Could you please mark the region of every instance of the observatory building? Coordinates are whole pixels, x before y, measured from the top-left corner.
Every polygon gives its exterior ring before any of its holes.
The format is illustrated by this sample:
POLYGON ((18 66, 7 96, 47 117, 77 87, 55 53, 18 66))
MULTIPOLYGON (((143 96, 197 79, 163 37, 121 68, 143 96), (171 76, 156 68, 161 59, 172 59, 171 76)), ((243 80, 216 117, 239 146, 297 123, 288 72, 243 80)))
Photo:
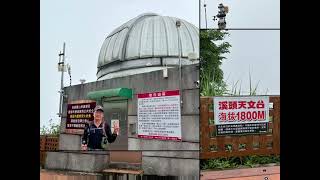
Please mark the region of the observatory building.
MULTIPOLYGON (((144 175, 177 176, 194 176, 198 179, 199 169, 199 88, 197 83, 199 79, 199 29, 191 23, 175 17, 163 16, 152 13, 147 13, 136 17, 121 25, 104 38, 98 57, 96 81, 65 87, 62 108, 62 116, 59 143, 59 152, 48 152, 44 168, 73 171, 92 172, 98 173, 109 168, 118 168, 142 170, 144 175), (115 142, 109 145, 109 151, 100 152, 91 152, 81 151, 81 136, 83 132, 83 122, 70 120, 70 105, 80 104, 95 103, 103 106, 106 120, 110 125, 113 120, 119 120, 120 132, 115 142), (178 115, 170 117, 174 123, 163 123, 167 127, 161 127, 163 131, 154 130, 155 126, 147 126, 143 123, 155 117, 142 112, 148 107, 153 106, 157 109, 157 104, 152 102, 161 102, 165 106, 167 101, 175 105, 163 111, 164 113, 159 116, 167 118, 168 111, 173 108, 177 110, 169 113, 178 113, 178 115), (145 104, 149 105, 142 108, 145 104)), ((158 122, 163 121, 161 117, 158 122)), ((159 113, 155 111, 151 113, 159 113)))

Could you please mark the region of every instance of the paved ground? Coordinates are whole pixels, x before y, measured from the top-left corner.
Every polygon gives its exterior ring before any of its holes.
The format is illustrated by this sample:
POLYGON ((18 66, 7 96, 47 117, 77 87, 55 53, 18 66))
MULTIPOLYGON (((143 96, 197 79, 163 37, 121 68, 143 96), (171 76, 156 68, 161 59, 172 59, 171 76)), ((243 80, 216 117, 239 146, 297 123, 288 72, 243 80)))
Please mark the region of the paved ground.
POLYGON ((261 167, 257 168, 237 169, 233 170, 213 171, 201 171, 201 180, 221 180, 219 179, 228 180, 280 180, 280 166, 273 166, 271 167, 261 167))
POLYGON ((98 176, 94 174, 75 173, 58 172, 52 171, 40 170, 40 180, 100 180, 101 178, 101 176, 98 176))
MULTIPOLYGON (((201 175, 200 180, 256 180, 280 180, 280 166, 273 166, 271 167, 248 168, 244 169, 227 170, 219 171, 201 171, 201 175)), ((40 180, 98 180, 102 177, 100 177, 95 174, 72 173, 54 172, 50 171, 40 170, 40 180)))

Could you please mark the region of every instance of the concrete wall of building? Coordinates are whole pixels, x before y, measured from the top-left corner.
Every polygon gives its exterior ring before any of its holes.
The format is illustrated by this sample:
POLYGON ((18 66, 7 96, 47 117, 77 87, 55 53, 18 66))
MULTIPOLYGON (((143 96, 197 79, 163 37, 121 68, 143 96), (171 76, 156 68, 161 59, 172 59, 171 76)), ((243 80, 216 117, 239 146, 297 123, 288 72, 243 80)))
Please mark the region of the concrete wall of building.
MULTIPOLYGON (((128 150, 199 150, 199 88, 197 88, 195 83, 199 78, 199 72, 198 67, 194 65, 182 67, 183 82, 182 83, 182 97, 184 102, 182 110, 182 142, 138 139, 136 132, 130 130, 130 124, 137 125, 137 101, 136 94, 140 93, 167 90, 179 89, 178 77, 179 73, 176 69, 169 69, 168 73, 169 77, 166 79, 162 77, 162 71, 158 71, 118 78, 105 80, 67 87, 65 89, 67 97, 63 101, 63 116, 61 124, 61 132, 59 140, 59 150, 80 150, 81 135, 66 134, 65 128, 66 120, 66 111, 67 103, 73 101, 87 99, 87 93, 93 91, 123 87, 133 89, 135 97, 128 100, 128 150)), ((195 179, 198 179, 199 169, 199 160, 198 151, 142 151, 142 163, 141 167, 144 171, 146 175, 175 176, 195 176, 195 179)), ((106 167, 109 162, 109 155, 85 154, 78 152, 69 153, 63 152, 48 152, 45 168, 52 169, 91 172, 97 172, 106 167)))
MULTIPOLYGON (((199 173, 199 151, 142 151, 142 162, 140 166, 129 169, 142 169, 145 175, 172 176, 185 176, 194 177, 194 179, 198 179, 199 173)), ((110 157, 108 153, 109 152, 47 152, 47 156, 45 165, 45 169, 56 170, 72 171, 81 172, 94 172, 98 173, 105 169, 110 168, 123 168, 124 163, 110 163, 110 157)), ((127 163, 126 168, 131 167, 127 163)))
POLYGON ((59 150, 81 150, 81 136, 77 135, 69 134, 60 134, 59 139, 59 150))
POLYGON ((199 158, 199 151, 142 151, 142 167, 144 171, 144 174, 150 175, 169 176, 193 176, 197 177, 200 171, 199 167, 200 163, 199 158))
POLYGON ((179 89, 179 73, 178 68, 172 68, 168 69, 168 78, 163 78, 163 71, 158 71, 111 79, 93 82, 66 87, 65 90, 67 96, 63 102, 63 115, 61 123, 61 135, 59 145, 59 150, 80 150, 79 140, 81 135, 71 135, 65 133, 66 113, 67 103, 73 101, 78 100, 87 99, 87 93, 91 91, 95 91, 107 89, 120 88, 120 87, 133 89, 134 95, 133 99, 128 99, 128 149, 131 150, 199 150, 199 88, 197 87, 195 82, 199 80, 199 67, 195 65, 182 66, 182 96, 183 100, 182 115, 182 142, 167 141, 159 140, 154 140, 138 139, 136 133, 130 131, 130 124, 137 126, 137 99, 136 94, 140 93, 167 90, 172 90, 179 89))
POLYGON ((95 152, 89 152, 85 153, 81 152, 47 152, 47 155, 45 163, 45 169, 64 170, 71 171, 92 172, 99 172, 108 167, 109 161, 109 156, 107 152, 104 152, 99 154, 95 152))

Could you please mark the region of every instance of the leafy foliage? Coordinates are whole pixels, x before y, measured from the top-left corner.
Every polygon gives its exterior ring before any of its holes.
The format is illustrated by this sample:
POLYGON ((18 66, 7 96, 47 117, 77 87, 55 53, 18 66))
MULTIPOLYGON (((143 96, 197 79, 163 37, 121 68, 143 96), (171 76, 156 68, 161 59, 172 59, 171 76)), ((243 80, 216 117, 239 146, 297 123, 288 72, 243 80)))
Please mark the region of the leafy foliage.
POLYGON ((225 58, 222 54, 228 53, 231 46, 228 42, 221 42, 219 45, 218 41, 222 41, 225 37, 229 35, 229 33, 216 30, 201 30, 200 33, 200 96, 213 96, 222 95, 227 92, 227 86, 223 79, 223 72, 221 68, 222 62, 225 58))
POLYGON ((201 165, 200 165, 202 170, 209 169, 226 169, 242 167, 250 167, 250 168, 261 165, 273 163, 280 164, 280 156, 261 156, 254 155, 250 156, 240 157, 220 158, 205 160, 201 161, 201 165))
POLYGON ((48 127, 44 125, 40 128, 40 135, 55 135, 53 136, 59 135, 60 131, 60 125, 58 124, 52 123, 52 119, 49 120, 49 125, 48 127))

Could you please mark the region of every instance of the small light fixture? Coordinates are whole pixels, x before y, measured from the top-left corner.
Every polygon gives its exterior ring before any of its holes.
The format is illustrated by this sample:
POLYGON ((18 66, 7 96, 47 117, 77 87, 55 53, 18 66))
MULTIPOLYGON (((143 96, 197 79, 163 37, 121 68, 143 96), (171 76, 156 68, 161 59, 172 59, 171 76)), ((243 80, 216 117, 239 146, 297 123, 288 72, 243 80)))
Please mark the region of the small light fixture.
POLYGON ((61 71, 66 72, 66 67, 63 62, 59 62, 58 65, 58 72, 63 72, 61 71))
POLYGON ((168 78, 168 70, 167 66, 164 70, 163 68, 163 78, 168 78))
POLYGON ((81 84, 85 84, 83 83, 87 80, 83 79, 80 79, 81 84))
POLYGON ((192 62, 196 61, 197 59, 197 53, 192 52, 188 54, 188 59, 192 62))
POLYGON ((178 20, 176 22, 176 27, 180 28, 179 27, 181 26, 181 22, 182 21, 178 20))

